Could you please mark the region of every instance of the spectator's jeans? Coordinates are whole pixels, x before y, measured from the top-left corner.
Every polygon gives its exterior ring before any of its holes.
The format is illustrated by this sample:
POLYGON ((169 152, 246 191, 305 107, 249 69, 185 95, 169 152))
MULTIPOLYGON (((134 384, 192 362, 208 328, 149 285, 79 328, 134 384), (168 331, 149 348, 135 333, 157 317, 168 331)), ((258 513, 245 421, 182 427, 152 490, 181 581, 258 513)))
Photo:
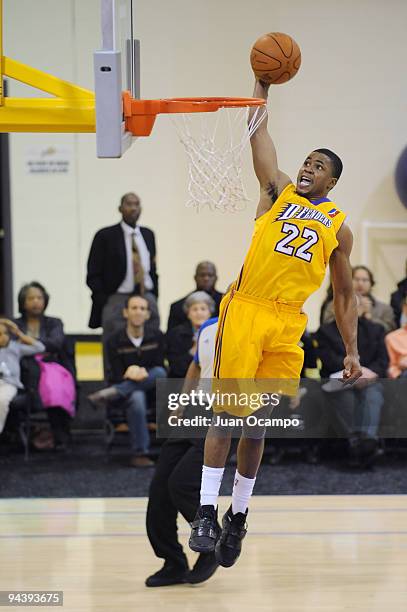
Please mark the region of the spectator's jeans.
POLYGON ((17 393, 17 389, 15 386, 0 379, 0 433, 3 431, 9 410, 9 406, 12 400, 17 393))
POLYGON ((150 369, 148 378, 140 382, 126 380, 113 386, 125 400, 125 404, 131 444, 131 452, 137 455, 145 455, 149 449, 149 434, 147 424, 147 405, 146 392, 155 388, 156 378, 162 378, 166 376, 166 371, 161 367, 155 367, 150 369))
POLYGON ((337 419, 341 425, 341 427, 347 435, 357 432, 362 432, 371 437, 377 437, 380 423, 381 412, 384 402, 384 391, 381 383, 376 382, 370 384, 362 389, 352 389, 330 394, 329 400, 335 411, 337 419))

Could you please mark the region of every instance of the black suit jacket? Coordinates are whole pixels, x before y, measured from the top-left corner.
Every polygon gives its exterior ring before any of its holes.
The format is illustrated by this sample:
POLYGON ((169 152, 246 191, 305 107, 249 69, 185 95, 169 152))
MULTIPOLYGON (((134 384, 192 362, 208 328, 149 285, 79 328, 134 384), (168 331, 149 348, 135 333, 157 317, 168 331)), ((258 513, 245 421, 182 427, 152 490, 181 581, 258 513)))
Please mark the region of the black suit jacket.
MULTIPOLYGON (((187 298, 192 292, 183 298, 171 304, 170 311, 167 328, 167 331, 179 325, 186 323, 188 320, 187 316, 184 311, 183 308, 184 303, 187 298)), ((219 309, 223 294, 215 290, 212 292, 206 292, 211 296, 215 303, 215 310, 211 317, 215 317, 219 315, 219 309)), ((196 289, 193 291, 197 291, 196 289)))
MULTIPOLYGON (((92 308, 89 323, 89 328, 96 328, 101 326, 102 310, 110 295, 114 294, 125 278, 127 266, 125 240, 123 231, 120 223, 99 230, 94 237, 91 247, 87 265, 87 284, 92 292, 92 308)), ((139 226, 140 230, 150 254, 150 275, 154 286, 153 292, 158 298, 158 277, 156 269, 156 249, 154 233, 148 228, 139 226)))

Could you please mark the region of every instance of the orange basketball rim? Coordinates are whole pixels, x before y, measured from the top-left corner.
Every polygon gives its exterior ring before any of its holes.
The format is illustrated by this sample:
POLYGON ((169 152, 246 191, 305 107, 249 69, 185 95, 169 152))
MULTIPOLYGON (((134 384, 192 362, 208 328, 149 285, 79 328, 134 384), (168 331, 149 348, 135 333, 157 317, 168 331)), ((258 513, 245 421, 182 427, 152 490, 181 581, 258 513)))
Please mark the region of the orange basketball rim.
POLYGON ((222 108, 234 108, 254 106, 264 106, 266 102, 263 98, 221 97, 198 97, 143 100, 133 98, 128 90, 123 93, 123 108, 126 130, 130 132, 135 136, 150 136, 157 114, 185 113, 214 112, 222 108))

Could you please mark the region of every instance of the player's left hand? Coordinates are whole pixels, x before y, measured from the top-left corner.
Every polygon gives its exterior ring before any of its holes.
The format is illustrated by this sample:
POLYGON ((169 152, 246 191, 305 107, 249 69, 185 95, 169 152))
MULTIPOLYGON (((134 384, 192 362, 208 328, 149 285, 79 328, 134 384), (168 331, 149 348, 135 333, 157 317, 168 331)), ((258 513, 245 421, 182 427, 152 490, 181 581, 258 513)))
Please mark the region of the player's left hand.
POLYGON ((354 384, 362 375, 362 368, 359 361, 359 356, 355 355, 346 355, 344 361, 343 382, 346 386, 354 384))

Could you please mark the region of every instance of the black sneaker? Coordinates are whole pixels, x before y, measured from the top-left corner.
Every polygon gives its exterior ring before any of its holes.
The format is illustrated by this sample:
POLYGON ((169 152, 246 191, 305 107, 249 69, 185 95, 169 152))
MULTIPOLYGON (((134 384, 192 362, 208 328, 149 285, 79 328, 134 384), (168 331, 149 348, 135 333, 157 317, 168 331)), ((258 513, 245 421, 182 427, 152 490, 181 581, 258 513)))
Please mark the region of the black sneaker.
MULTIPOLYGON (((215 572, 219 566, 219 564, 215 557, 215 552, 209 553, 201 553, 192 569, 187 576, 187 582, 191 584, 196 584, 201 583, 209 579, 215 572)), ((219 533, 222 531, 219 525, 219 533)))
POLYGON ((152 587, 169 586, 179 584, 184 584, 187 582, 186 578, 189 573, 188 567, 177 566, 165 563, 162 569, 158 571, 154 574, 150 576, 146 579, 145 584, 148 587, 152 587))
POLYGON ((226 567, 231 567, 237 560, 241 552, 242 545, 241 543, 247 532, 246 526, 247 510, 246 513, 240 513, 233 514, 231 505, 223 517, 222 522, 223 529, 215 548, 215 553, 216 559, 221 566, 226 567))
POLYGON ((209 553, 214 551, 217 540, 219 536, 219 526, 217 522, 217 508, 216 511, 213 505, 205 505, 199 507, 194 520, 191 525, 192 529, 189 541, 189 546, 193 551, 201 553, 209 553))

